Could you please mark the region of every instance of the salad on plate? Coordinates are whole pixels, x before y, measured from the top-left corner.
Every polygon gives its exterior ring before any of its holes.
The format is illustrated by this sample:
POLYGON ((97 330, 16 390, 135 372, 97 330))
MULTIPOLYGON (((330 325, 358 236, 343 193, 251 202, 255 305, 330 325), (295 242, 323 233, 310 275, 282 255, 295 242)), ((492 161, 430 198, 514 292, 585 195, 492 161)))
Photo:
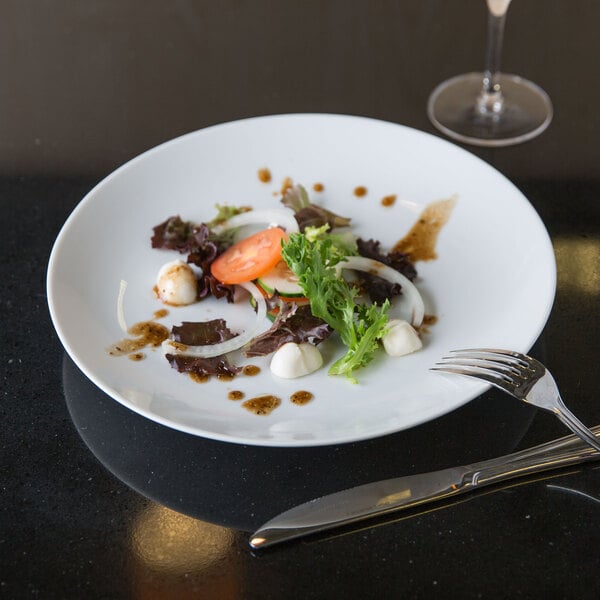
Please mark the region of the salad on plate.
MULTIPOLYGON (((421 329, 425 316, 424 303, 414 281, 417 274, 411 255, 415 252, 414 235, 407 236, 409 252, 402 251, 400 242, 388 252, 383 252, 377 239, 361 239, 353 234, 350 219, 334 213, 311 201, 305 188, 299 184, 284 190, 280 207, 266 210, 253 210, 249 207, 217 206, 217 215, 209 222, 195 223, 174 215, 153 228, 152 248, 177 252, 180 257, 164 264, 159 271, 154 289, 156 296, 167 306, 181 306, 200 302, 209 297, 248 307, 248 324, 241 332, 232 332, 222 317, 206 321, 187 321, 164 330, 160 342, 166 358, 172 367, 201 380, 211 376, 227 379, 235 377, 242 369, 231 362, 232 353, 240 350, 245 357, 271 356, 270 367, 274 376, 284 378, 301 377, 322 368, 324 361, 318 345, 326 339, 339 339, 339 354, 328 368, 328 373, 356 383, 359 370, 373 360, 378 352, 401 356, 421 349, 421 329), (402 318, 391 318, 392 307, 402 318)), ((446 199, 447 217, 453 202, 446 199)), ((418 223, 426 226, 423 214, 418 223)))

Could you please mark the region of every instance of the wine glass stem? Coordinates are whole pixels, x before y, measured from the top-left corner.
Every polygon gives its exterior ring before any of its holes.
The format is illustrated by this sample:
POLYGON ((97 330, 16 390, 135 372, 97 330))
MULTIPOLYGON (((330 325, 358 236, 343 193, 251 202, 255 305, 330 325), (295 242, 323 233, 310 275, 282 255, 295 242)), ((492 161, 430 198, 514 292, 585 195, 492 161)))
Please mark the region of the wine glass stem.
POLYGON ((478 107, 480 112, 486 114, 497 114, 503 111, 503 98, 500 86, 500 68, 506 12, 504 12, 500 15, 496 15, 489 11, 488 18, 488 33, 486 54, 482 93, 478 99, 478 107))

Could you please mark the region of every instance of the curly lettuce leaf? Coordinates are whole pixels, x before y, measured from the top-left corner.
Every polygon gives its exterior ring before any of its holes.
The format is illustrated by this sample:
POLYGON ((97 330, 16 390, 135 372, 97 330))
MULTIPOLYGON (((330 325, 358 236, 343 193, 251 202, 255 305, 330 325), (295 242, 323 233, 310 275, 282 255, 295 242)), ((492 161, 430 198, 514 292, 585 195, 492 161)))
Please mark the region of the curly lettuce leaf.
MULTIPOLYGON (((392 252, 385 254, 379 248, 380 242, 372 239, 366 240, 359 238, 357 240, 357 250, 359 255, 376 260, 396 270, 412 281, 416 278, 417 272, 415 267, 408 255, 400 252, 392 252)), ((366 273, 361 273, 360 278, 363 283, 363 287, 370 298, 372 302, 383 303, 386 299, 390 299, 402 293, 402 289, 400 284, 391 282, 385 279, 366 273)))
POLYGON ((302 234, 291 234, 288 242, 283 244, 282 255, 289 267, 298 278, 298 282, 304 293, 310 300, 311 313, 324 321, 338 333, 347 350, 346 354, 331 367, 329 373, 348 377, 352 382, 356 383, 353 372, 371 361, 382 337, 387 332, 389 301, 384 302, 381 306, 375 304, 368 306, 357 305, 355 301, 358 291, 336 273, 335 265, 345 257, 336 249, 333 241, 327 237, 319 238, 312 243, 302 234))
POLYGON ((243 353, 246 357, 263 356, 274 352, 286 343, 293 342, 298 344, 306 342, 316 345, 328 337, 332 332, 331 328, 321 319, 313 315, 308 305, 301 306, 292 302, 284 305, 270 329, 255 338, 243 349, 243 353))
POLYGON ((224 205, 216 204, 215 207, 217 210, 217 215, 210 221, 206 223, 208 227, 212 229, 214 227, 223 223, 228 220, 232 217, 242 213, 247 212, 251 210, 251 208, 246 206, 242 206, 238 207, 229 205, 224 205))
POLYGON ((379 347, 379 341, 387 330, 389 301, 387 299, 381 307, 375 304, 368 306, 361 305, 357 306, 357 316, 353 323, 353 341, 345 355, 336 361, 329 369, 329 373, 333 375, 344 374, 353 380, 352 372, 368 364, 373 358, 375 352, 379 347))
POLYGON ((217 344, 235 337, 228 327, 225 320, 221 318, 217 318, 209 321, 199 322, 192 322, 184 321, 179 325, 173 325, 171 332, 171 336, 173 340, 182 344, 194 346, 199 345, 204 345, 217 344))
POLYGON ((182 254, 187 254, 187 262, 201 268, 201 273, 198 278, 199 290, 198 298, 202 299, 211 295, 217 298, 225 297, 228 302, 233 302, 233 287, 219 282, 211 275, 210 268, 213 261, 233 243, 236 229, 230 229, 217 234, 211 228, 235 215, 248 210, 244 207, 237 207, 216 205, 217 209, 217 216, 207 223, 196 223, 192 221, 184 221, 179 215, 173 216, 153 228, 151 239, 151 248, 174 250, 182 254))
POLYGON ((183 221, 179 215, 175 215, 170 217, 162 223, 153 228, 153 234, 151 238, 151 247, 171 250, 175 250, 182 253, 189 251, 190 245, 193 241, 193 237, 195 224, 190 221, 183 221))
POLYGON ((331 229, 338 227, 344 227, 349 225, 351 220, 310 202, 308 194, 305 188, 299 184, 288 189, 281 200, 284 205, 294 211, 296 220, 300 229, 303 233, 307 227, 321 227, 327 223, 331 229))
POLYGON ((232 378, 240 372, 241 368, 230 364, 225 356, 207 357, 197 357, 193 356, 167 353, 165 356, 171 367, 182 373, 188 373, 202 378, 214 375, 218 377, 228 379, 232 378))
POLYGON ((344 256, 352 256, 358 254, 358 246, 356 238, 352 232, 348 231, 341 233, 331 232, 331 226, 327 223, 319 227, 308 226, 302 231, 309 242, 314 242, 318 240, 327 238, 331 240, 333 248, 344 256))

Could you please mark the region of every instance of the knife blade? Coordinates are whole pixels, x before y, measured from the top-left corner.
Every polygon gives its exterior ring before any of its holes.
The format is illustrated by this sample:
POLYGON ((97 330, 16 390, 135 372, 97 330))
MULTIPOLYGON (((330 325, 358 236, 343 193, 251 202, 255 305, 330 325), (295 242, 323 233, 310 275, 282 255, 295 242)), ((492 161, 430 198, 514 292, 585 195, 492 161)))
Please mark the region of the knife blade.
MULTIPOLYGON (((438 471, 384 480, 365 484, 311 500, 284 512, 265 523, 250 538, 250 546, 254 549, 263 548, 301 537, 427 503, 441 500, 477 489, 487 485, 548 470, 600 459, 600 453, 574 435, 570 435, 522 451, 469 465, 454 467, 438 471)), ((591 429, 597 437, 600 433, 600 426, 591 429)))

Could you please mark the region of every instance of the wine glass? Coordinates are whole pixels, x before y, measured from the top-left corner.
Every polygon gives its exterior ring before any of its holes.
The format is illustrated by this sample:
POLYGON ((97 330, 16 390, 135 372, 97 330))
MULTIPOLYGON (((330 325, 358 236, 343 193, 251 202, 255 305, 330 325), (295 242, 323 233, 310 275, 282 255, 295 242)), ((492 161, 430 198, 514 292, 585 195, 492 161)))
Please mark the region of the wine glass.
POLYGON ((500 62, 506 14, 511 0, 487 0, 488 12, 488 37, 484 72, 459 75, 439 84, 429 97, 427 109, 428 115, 433 124, 446 135, 462 142, 483 146, 505 146, 524 142, 542 133, 549 126, 553 113, 552 105, 548 96, 538 85, 518 76, 500 72, 500 62))

